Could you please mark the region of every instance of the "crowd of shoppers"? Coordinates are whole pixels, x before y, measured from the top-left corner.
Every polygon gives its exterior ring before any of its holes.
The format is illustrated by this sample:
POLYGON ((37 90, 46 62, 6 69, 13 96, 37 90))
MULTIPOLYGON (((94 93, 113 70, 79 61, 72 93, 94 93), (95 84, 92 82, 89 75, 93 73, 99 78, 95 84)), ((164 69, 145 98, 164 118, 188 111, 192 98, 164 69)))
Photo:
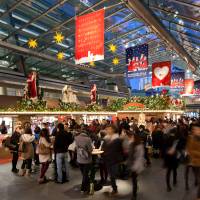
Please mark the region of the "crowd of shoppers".
POLYGON ((104 120, 100 123, 98 120, 94 120, 90 125, 86 125, 82 120, 79 125, 74 119, 68 122, 58 123, 51 133, 46 123, 42 128, 37 127, 32 131, 30 122, 23 125, 18 123, 8 145, 13 155, 12 166, 12 172, 17 173, 21 176, 30 176, 32 169, 32 161, 36 164, 40 163, 41 167, 38 182, 40 184, 48 181, 46 173, 50 164, 53 160, 55 175, 55 182, 60 184, 70 181, 70 172, 69 161, 72 167, 79 166, 82 176, 81 193, 92 194, 97 184, 95 181, 95 174, 99 168, 101 181, 98 184, 102 186, 106 183, 109 175, 112 191, 108 194, 112 196, 118 194, 118 189, 116 181, 117 178, 127 176, 131 177, 133 187, 132 200, 137 199, 138 179, 139 174, 146 168, 151 167, 152 156, 156 159, 163 159, 163 165, 166 169, 166 188, 169 193, 172 189, 171 176, 173 173, 173 185, 176 186, 178 181, 177 174, 178 167, 181 163, 185 164, 185 189, 188 190, 189 186, 188 181, 190 168, 193 172, 195 177, 195 184, 198 188, 198 200, 200 197, 200 121, 196 119, 181 118, 177 122, 167 118, 147 121, 145 125, 139 124, 135 118, 127 118, 121 120, 117 119, 114 121, 104 120), (17 168, 17 162, 20 153, 23 160, 20 172, 17 168), (95 149, 102 153, 97 155, 92 153, 95 149))

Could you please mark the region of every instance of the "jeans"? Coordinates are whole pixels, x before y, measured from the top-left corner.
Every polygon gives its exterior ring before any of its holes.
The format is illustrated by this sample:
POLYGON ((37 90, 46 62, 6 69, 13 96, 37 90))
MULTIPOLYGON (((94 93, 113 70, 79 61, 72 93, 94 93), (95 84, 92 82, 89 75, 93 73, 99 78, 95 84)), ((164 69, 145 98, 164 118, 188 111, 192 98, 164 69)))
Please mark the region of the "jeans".
POLYGON ((23 160, 23 162, 21 168, 22 169, 32 170, 31 169, 32 163, 32 159, 25 159, 27 160, 23 160))
POLYGON ((13 153, 12 164, 12 170, 16 170, 17 168, 18 156, 19 158, 18 152, 13 152, 12 155, 13 153))
POLYGON ((57 172, 57 181, 61 183, 63 182, 63 168, 65 168, 66 180, 69 180, 69 170, 68 157, 68 153, 66 152, 64 153, 57 153, 56 156, 57 172))
POLYGON ((117 191, 116 179, 119 167, 118 164, 113 164, 115 165, 107 165, 108 173, 110 177, 111 183, 111 185, 113 189, 113 191, 117 191))
POLYGON ((107 182, 108 173, 107 168, 104 162, 102 160, 102 164, 101 162, 99 166, 100 168, 100 173, 101 181, 103 182, 107 182))
POLYGON ((90 179, 89 175, 91 167, 91 164, 79 164, 80 170, 81 170, 82 178, 81 191, 85 191, 83 192, 89 191, 90 187, 90 179))
POLYGON ((132 172, 132 189, 133 187, 132 192, 132 200, 135 200, 137 196, 137 191, 138 183, 137 178, 138 176, 136 172, 132 172))

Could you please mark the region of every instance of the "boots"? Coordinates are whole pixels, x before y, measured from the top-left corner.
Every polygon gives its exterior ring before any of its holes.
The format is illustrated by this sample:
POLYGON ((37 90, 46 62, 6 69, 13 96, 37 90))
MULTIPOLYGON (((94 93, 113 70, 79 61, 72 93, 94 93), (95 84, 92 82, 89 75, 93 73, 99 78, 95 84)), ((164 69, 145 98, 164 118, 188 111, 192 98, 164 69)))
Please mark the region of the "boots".
POLYGON ((26 172, 26 170, 25 169, 21 169, 19 173, 19 176, 24 176, 26 172))

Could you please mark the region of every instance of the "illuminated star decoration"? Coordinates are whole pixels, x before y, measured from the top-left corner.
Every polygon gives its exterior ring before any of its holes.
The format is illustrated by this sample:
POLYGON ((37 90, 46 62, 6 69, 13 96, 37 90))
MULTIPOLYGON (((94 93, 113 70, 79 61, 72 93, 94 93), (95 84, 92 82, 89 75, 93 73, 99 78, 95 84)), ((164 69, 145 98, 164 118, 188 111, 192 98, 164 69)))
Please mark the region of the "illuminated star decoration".
POLYGON ((56 32, 55 36, 54 34, 54 39, 56 43, 62 43, 62 42, 64 39, 64 37, 61 32, 56 32))
POLYGON ((63 60, 64 58, 64 53, 63 52, 59 52, 57 55, 57 59, 59 60, 63 60))
POLYGON ((114 52, 112 53, 116 52, 117 48, 117 46, 113 44, 110 44, 109 47, 109 51, 114 52))
POLYGON ((114 58, 112 62, 114 65, 118 65, 119 63, 119 59, 118 58, 114 58))
POLYGON ((30 48, 35 48, 39 45, 38 44, 36 39, 30 39, 28 42, 29 49, 30 48))
POLYGON ((93 61, 92 61, 88 64, 93 67, 95 66, 95 62, 93 61))

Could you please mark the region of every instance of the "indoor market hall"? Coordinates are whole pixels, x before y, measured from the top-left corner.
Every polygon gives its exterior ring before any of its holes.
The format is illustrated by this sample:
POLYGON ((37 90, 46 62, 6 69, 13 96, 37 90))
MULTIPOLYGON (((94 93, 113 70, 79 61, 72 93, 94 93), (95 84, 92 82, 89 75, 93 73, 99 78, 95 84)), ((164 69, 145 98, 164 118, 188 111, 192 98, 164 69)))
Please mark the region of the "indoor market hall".
POLYGON ((200 0, 0 0, 0 200, 45 200, 80 200, 85 199, 104 200, 200 200, 200 0))

